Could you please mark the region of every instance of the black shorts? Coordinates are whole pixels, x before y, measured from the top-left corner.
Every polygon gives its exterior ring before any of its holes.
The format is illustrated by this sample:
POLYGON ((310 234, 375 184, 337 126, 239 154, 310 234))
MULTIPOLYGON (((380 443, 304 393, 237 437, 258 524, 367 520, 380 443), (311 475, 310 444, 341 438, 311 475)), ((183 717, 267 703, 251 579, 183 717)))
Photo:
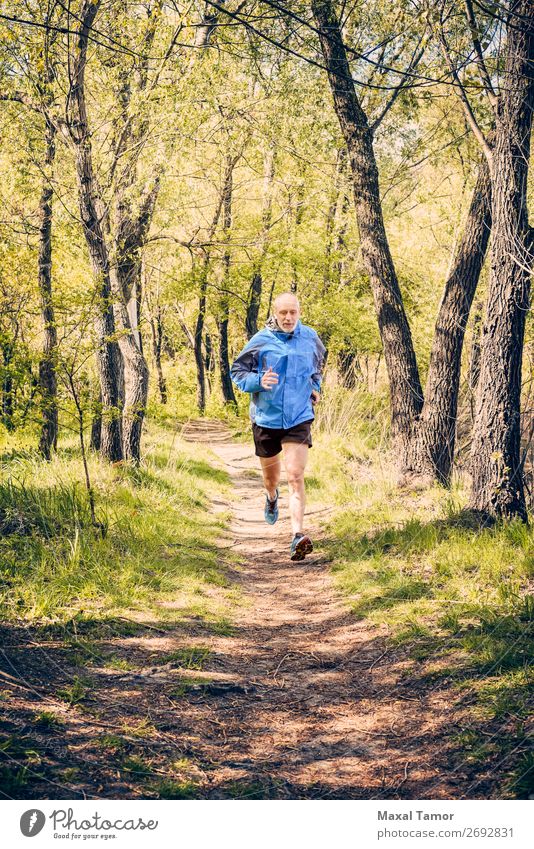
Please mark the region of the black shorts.
POLYGON ((311 430, 313 419, 298 424, 288 429, 276 429, 259 426, 255 423, 252 424, 256 455, 260 457, 269 458, 274 456, 281 452, 283 442, 294 442, 309 445, 307 446, 312 447, 311 430))

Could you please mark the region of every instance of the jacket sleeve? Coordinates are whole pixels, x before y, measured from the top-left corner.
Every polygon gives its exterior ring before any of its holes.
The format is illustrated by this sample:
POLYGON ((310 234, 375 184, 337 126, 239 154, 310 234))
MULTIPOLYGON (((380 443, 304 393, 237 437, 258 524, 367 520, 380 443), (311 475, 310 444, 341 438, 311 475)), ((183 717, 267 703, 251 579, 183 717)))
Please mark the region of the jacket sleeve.
POLYGON ((315 338, 316 348, 314 355, 314 372, 312 375, 312 383, 314 391, 320 391, 321 384, 322 380, 326 349, 318 334, 315 338))
POLYGON ((245 392, 252 393, 263 391, 260 381, 261 375, 259 368, 261 342, 254 335, 233 362, 230 371, 231 378, 238 388, 245 392))

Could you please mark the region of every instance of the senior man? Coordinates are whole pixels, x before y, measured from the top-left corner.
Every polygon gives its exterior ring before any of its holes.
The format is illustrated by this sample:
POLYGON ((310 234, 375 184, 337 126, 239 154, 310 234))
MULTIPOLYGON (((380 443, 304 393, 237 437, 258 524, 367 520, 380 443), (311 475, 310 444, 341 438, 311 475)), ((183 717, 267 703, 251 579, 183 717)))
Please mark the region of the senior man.
POLYGON ((267 321, 266 326, 252 337, 232 364, 230 377, 238 387, 251 395, 250 411, 256 454, 260 460, 266 494, 264 515, 267 523, 274 524, 279 516, 278 502, 282 452, 289 486, 289 507, 293 537, 290 546, 290 556, 293 561, 301 560, 314 549, 312 541, 303 530, 305 503, 304 473, 308 455, 308 448, 312 446, 311 425, 314 419, 314 407, 319 399, 325 348, 315 330, 301 323, 299 300, 293 293, 282 293, 274 300, 272 317, 267 321))

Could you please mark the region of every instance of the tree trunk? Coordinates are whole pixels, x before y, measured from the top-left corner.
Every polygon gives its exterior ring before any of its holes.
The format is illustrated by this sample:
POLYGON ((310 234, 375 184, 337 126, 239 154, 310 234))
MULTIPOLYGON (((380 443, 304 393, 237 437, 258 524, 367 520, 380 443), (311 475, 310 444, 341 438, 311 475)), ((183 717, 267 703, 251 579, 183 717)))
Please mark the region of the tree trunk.
POLYGON ((143 419, 145 414, 148 397, 149 373, 147 364, 144 356, 136 344, 125 299, 123 293, 121 282, 116 275, 112 273, 111 277, 114 300, 114 312, 116 324, 119 334, 119 346, 123 363, 124 385, 124 402, 122 424, 122 437, 123 455, 125 459, 139 462, 143 419))
POLYGON ((491 266, 481 348, 481 357, 471 458, 472 482, 471 507, 485 515, 526 518, 523 472, 520 460, 520 412, 521 372, 525 325, 530 297, 530 278, 533 262, 533 235, 528 223, 526 195, 534 97, 534 2, 530 0, 513 1, 507 33, 507 45, 503 79, 507 82, 500 95, 492 166, 493 178, 492 201, 493 236, 491 250, 491 266))
POLYGON ((3 342, 2 347, 4 374, 2 382, 2 421, 7 430, 11 432, 15 429, 14 418, 14 384, 10 369, 11 361, 13 357, 13 346, 7 342, 3 342))
POLYGON ((120 351, 114 338, 115 328, 111 294, 109 256, 102 225, 106 214, 106 209, 98 192, 94 174, 91 139, 87 119, 85 96, 85 72, 89 33, 99 10, 101 0, 84 0, 80 14, 81 26, 78 32, 72 58, 72 84, 69 96, 69 128, 76 152, 76 168, 81 218, 91 260, 94 277, 98 280, 100 301, 97 323, 98 347, 97 356, 102 396, 102 415, 100 449, 102 455, 111 462, 122 460, 121 417, 119 387, 120 369, 120 351))
MULTIPOLYGON (((118 330, 124 331, 119 338, 124 364, 125 395, 124 402, 123 437, 124 455, 139 461, 142 424, 147 404, 149 372, 143 353, 139 322, 141 295, 141 252, 152 219, 159 190, 160 178, 163 166, 156 165, 153 171, 153 186, 142 195, 139 214, 134 212, 131 197, 138 180, 138 164, 139 152, 148 138, 150 127, 150 112, 139 108, 132 110, 132 88, 129 74, 123 73, 117 97, 122 107, 122 127, 117 140, 115 162, 125 162, 119 179, 115 227, 115 254, 117 258, 117 274, 126 309, 121 305, 117 309, 118 330)), ((149 17, 145 38, 145 56, 142 60, 136 94, 144 100, 148 92, 153 91, 165 63, 161 63, 148 86, 150 65, 147 57, 152 51, 160 14, 153 14, 149 17)), ((218 13, 206 3, 202 20, 196 31, 194 50, 186 73, 191 71, 200 53, 208 47, 218 22, 218 13)), ((161 339, 158 345, 157 366, 162 404, 166 401, 166 388, 161 369, 161 339)), ((159 0, 158 9, 160 13, 164 3, 159 0)), ((172 55, 168 51, 165 61, 172 55)))
POLYGON ((477 301, 474 308, 473 323, 473 327, 467 378, 470 396, 469 398, 471 417, 471 424, 474 424, 475 410, 475 395, 478 383, 480 372, 480 356, 481 352, 480 343, 481 339, 482 319, 483 314, 481 301, 477 301))
POLYGON ((228 157, 222 186, 215 211, 207 235, 206 241, 209 245, 205 249, 201 269, 199 301, 194 337, 194 352, 197 375, 197 406, 201 415, 205 413, 206 393, 206 379, 202 345, 206 311, 208 277, 210 269, 210 252, 209 243, 213 240, 223 207, 227 183, 232 180, 232 173, 237 159, 228 157))
POLYGON ((473 329, 469 361, 468 374, 468 382, 470 390, 473 394, 476 390, 480 373, 480 360, 481 350, 480 346, 481 336, 483 310, 481 301, 477 301, 475 304, 473 319, 473 329))
POLYGON ((298 280, 299 276, 298 272, 297 251, 298 236, 300 227, 304 213, 304 203, 305 189, 304 182, 300 182, 297 187, 295 202, 291 206, 292 214, 290 217, 291 230, 290 237, 291 248, 290 259, 292 276, 290 286, 290 291, 295 294, 298 292, 298 280))
POLYGON ((42 409, 42 420, 39 444, 39 450, 45 459, 50 460, 51 454, 57 447, 58 423, 57 378, 56 372, 57 348, 57 333, 52 296, 52 209, 53 191, 51 181, 55 155, 55 128, 45 115, 46 126, 45 135, 46 149, 44 163, 44 173, 39 206, 39 243, 38 276, 43 323, 43 348, 39 368, 39 381, 42 409))
POLYGON ((157 305, 155 318, 150 310, 148 317, 152 335, 152 349, 158 377, 158 388, 160 395, 160 401, 164 406, 167 402, 167 388, 162 366, 162 352, 164 332, 160 306, 157 305))
POLYGON ((205 357, 204 362, 205 372, 207 379, 208 386, 210 393, 212 386, 212 377, 215 367, 215 360, 211 335, 206 331, 205 338, 205 357))
POLYGON ((230 375, 230 368, 228 346, 229 305, 229 297, 226 295, 221 298, 220 305, 220 317, 218 321, 219 333, 219 362, 221 378, 221 384, 224 402, 226 404, 231 404, 237 407, 237 404, 230 375))
POLYGON ((479 172, 464 229, 445 287, 435 328, 423 408, 414 433, 411 472, 422 479, 436 480, 445 485, 449 485, 455 448, 457 409, 463 342, 471 307, 485 257, 491 229, 491 177, 487 159, 483 155, 479 167, 479 172))
POLYGON ((338 367, 342 385, 348 389, 352 389, 356 388, 358 379, 363 376, 359 367, 359 363, 354 349, 345 347, 339 352, 338 361, 338 367))
POLYGON ((265 153, 264 164, 264 184, 262 214, 262 222, 258 245, 258 255, 254 265, 251 285, 247 307, 245 325, 248 340, 258 331, 258 318, 261 302, 263 283, 262 267, 267 253, 269 232, 271 227, 272 215, 272 189, 275 173, 275 148, 269 147, 265 153))
POLYGON ((101 445, 101 437, 102 415, 101 416, 102 399, 101 390, 99 389, 98 395, 93 406, 93 412, 91 421, 91 425, 90 448, 95 451, 100 451, 101 445))
POLYGON ((199 303, 195 328, 194 339, 194 352, 197 375, 197 406, 200 414, 203 415, 205 411, 206 399, 206 387, 205 370, 202 346, 203 332, 206 310, 207 276, 209 272, 209 260, 205 259, 202 268, 202 276, 200 288, 199 303))
POLYGON ((392 422, 392 437, 401 470, 409 466, 410 446, 414 422, 421 411, 423 398, 410 329, 403 305, 402 297, 385 230, 380 195, 378 171, 374 153, 372 132, 356 94, 338 21, 330 0, 312 0, 312 8, 316 24, 320 32, 320 40, 337 114, 348 152, 362 257, 370 281, 389 378, 392 422))
MULTIPOLYGON (((230 368, 228 346, 229 303, 229 297, 227 291, 220 298, 220 312, 218 322, 220 342, 219 347, 219 361, 223 399, 225 404, 233 404, 237 409, 237 405, 230 373, 230 368)), ((223 220, 224 238, 227 243, 230 237, 232 222, 233 169, 237 160, 227 157, 227 164, 222 197, 223 201, 223 220)), ((226 247, 223 258, 223 286, 228 290, 231 259, 230 250, 226 247)))
POLYGON ((343 186, 347 155, 346 148, 343 146, 338 149, 336 161, 336 165, 332 191, 326 217, 325 252, 323 275, 323 294, 327 293, 333 280, 338 274, 333 275, 332 260, 332 254, 343 238, 340 232, 335 235, 336 216, 341 195, 345 198, 345 192, 343 186))
POLYGON ((274 289, 276 284, 276 280, 273 280, 270 288, 267 308, 266 313, 266 321, 268 320, 271 314, 272 305, 273 301, 274 289))
POLYGON ((114 297, 115 320, 119 331, 119 345, 123 360, 124 374, 124 400, 122 429, 123 453, 125 458, 136 462, 140 461, 142 428, 148 400, 149 372, 147 363, 142 351, 139 324, 132 326, 128 305, 136 304, 134 312, 137 319, 137 308, 138 294, 141 290, 142 267, 141 252, 151 222, 160 184, 157 176, 151 187, 146 189, 139 212, 134 214, 129 200, 125 196, 135 175, 129 171, 125 184, 121 186, 115 214, 115 246, 116 272, 111 275, 111 284, 114 297))

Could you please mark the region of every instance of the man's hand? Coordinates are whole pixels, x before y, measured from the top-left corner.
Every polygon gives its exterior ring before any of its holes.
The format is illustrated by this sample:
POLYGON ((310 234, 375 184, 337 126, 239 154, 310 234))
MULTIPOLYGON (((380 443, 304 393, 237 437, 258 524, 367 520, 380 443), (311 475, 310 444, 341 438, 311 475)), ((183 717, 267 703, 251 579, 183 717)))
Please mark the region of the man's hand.
POLYGON ((316 390, 312 390, 311 396, 312 406, 315 406, 320 400, 320 393, 316 390))
POLYGON ((263 389, 268 390, 272 389, 274 385, 278 384, 278 374, 273 371, 272 367, 269 367, 267 371, 262 375, 260 382, 263 389))

